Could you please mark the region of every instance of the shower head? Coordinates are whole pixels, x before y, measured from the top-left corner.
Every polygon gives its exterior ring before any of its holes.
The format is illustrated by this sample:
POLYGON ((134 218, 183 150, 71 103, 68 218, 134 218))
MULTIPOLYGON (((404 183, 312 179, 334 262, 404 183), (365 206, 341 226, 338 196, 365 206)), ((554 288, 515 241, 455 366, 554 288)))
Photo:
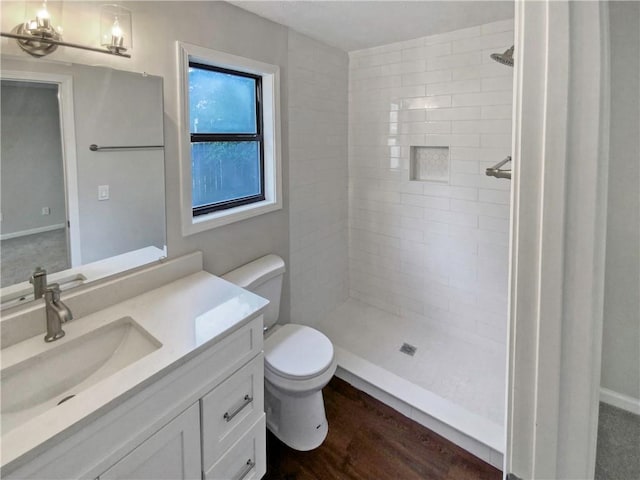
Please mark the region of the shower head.
POLYGON ((514 63, 513 57, 514 47, 513 45, 503 53, 495 53, 490 55, 491 58, 501 64, 513 67, 514 63))

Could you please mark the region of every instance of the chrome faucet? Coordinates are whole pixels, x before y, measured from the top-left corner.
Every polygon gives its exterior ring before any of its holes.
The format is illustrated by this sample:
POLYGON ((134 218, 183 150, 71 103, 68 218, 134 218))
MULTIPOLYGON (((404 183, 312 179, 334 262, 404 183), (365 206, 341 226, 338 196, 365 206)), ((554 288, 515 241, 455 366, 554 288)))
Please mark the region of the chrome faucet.
POLYGON ((43 297, 47 286, 47 273, 45 269, 41 267, 37 267, 31 277, 29 281, 33 285, 34 291, 34 299, 36 300, 43 297))
POLYGON ((61 324, 73 319, 71 311, 60 299, 60 286, 56 283, 51 283, 45 290, 44 296, 46 307, 46 319, 47 333, 44 338, 45 342, 51 342, 63 337, 65 333, 61 326, 61 324))

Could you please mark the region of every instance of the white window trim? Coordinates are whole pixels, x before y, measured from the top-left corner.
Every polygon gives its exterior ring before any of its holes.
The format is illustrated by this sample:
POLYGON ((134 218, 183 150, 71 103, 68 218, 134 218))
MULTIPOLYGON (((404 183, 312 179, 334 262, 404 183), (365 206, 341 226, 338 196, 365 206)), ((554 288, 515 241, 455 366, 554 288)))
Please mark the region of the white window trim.
POLYGON ((179 142, 181 215, 182 235, 187 236, 277 210, 282 209, 281 141, 280 136, 280 67, 187 43, 177 41, 178 66, 179 142), (194 217, 192 211, 192 179, 189 113, 188 70, 189 60, 262 76, 263 114, 263 137, 264 159, 265 200, 253 203, 194 217))

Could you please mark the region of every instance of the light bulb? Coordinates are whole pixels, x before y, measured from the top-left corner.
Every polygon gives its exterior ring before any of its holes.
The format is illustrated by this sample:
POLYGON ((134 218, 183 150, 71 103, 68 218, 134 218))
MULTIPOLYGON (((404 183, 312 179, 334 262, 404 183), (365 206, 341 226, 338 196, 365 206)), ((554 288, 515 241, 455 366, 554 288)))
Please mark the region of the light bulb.
POLYGON ((50 15, 47 9, 46 2, 43 2, 42 7, 36 14, 36 21, 37 27, 49 28, 50 24, 50 15))
POLYGON ((111 33, 113 37, 122 37, 123 33, 118 21, 117 17, 116 17, 111 30, 111 33))
POLYGON ((50 17, 50 15, 46 7, 46 4, 43 4, 43 8, 37 12, 36 17, 42 19, 49 19, 50 17))

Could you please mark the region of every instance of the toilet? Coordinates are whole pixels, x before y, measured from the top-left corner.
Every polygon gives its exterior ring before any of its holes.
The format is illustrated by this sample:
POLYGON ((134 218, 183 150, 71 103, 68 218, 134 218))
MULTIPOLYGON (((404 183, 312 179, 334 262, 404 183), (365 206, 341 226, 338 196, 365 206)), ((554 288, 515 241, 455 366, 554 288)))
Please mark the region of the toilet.
POLYGON ((222 278, 269 300, 264 316, 265 408, 268 428, 274 435, 291 448, 302 451, 308 451, 320 446, 326 437, 328 429, 322 394, 322 389, 334 375, 337 364, 332 343, 324 334, 310 327, 291 323, 278 326, 280 298, 285 267, 284 261, 278 256, 270 254, 225 274, 222 278))

